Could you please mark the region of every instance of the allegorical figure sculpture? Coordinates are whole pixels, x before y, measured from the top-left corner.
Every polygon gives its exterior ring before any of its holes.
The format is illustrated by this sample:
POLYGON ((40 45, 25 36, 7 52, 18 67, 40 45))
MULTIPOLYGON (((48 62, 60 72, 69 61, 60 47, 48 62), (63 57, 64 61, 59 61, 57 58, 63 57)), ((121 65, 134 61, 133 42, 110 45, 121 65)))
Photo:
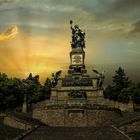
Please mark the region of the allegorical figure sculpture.
POLYGON ((71 19, 70 22, 72 33, 72 40, 71 44, 72 48, 78 48, 78 47, 83 49, 84 47, 85 49, 85 32, 84 32, 80 29, 78 25, 75 25, 73 28, 72 24, 73 22, 71 19))
POLYGON ((104 75, 105 71, 104 71, 101 73, 100 73, 96 70, 93 69, 93 72, 97 74, 96 75, 98 81, 97 82, 97 86, 100 87, 102 86, 105 76, 104 75))
POLYGON ((80 90, 81 91, 76 90, 72 90, 68 95, 70 96, 68 97, 77 98, 83 98, 87 99, 87 96, 86 91, 80 90))
POLYGON ((55 87, 57 85, 58 79, 61 74, 62 71, 57 71, 59 72, 54 73, 56 74, 52 73, 52 77, 50 81, 51 85, 51 87, 55 87))

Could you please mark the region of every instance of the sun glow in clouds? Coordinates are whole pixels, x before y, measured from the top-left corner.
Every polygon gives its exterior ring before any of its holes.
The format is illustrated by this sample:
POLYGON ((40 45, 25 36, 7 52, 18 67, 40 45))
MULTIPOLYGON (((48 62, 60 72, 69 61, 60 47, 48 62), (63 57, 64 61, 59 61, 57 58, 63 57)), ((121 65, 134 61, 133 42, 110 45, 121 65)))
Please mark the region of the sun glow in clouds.
POLYGON ((12 26, 5 32, 0 34, 0 41, 11 39, 15 37, 18 33, 18 29, 17 26, 12 26))
POLYGON ((0 30, 0 72, 3 72, 10 76, 14 76, 24 78, 30 73, 40 75, 40 80, 42 81, 53 72, 59 70, 63 70, 68 68, 70 60, 69 57, 69 53, 71 50, 70 44, 71 38, 71 32, 69 24, 69 19, 73 19, 75 23, 85 30, 86 34, 86 49, 85 47, 86 57, 85 62, 86 66, 101 68, 101 70, 105 70, 108 75, 105 77, 110 77, 118 66, 122 66, 125 70, 126 68, 130 74, 139 80, 140 78, 139 72, 140 68, 139 64, 140 56, 140 46, 139 48, 140 40, 139 41, 140 33, 140 21, 139 17, 140 9, 140 0, 115 0, 104 2, 97 0, 80 0, 81 2, 73 0, 67 1, 63 0, 58 2, 58 0, 0 0, 0 29, 6 26, 11 27, 5 31, 0 30), (15 25, 17 26, 10 26, 15 25))
POLYGON ((23 32, 21 28, 19 27, 14 26, 7 30, 5 33, 1 34, 0 49, 0 58, 1 62, 0 67, 0 72, 3 72, 13 77, 26 78, 30 72, 34 75, 37 74, 41 75, 40 76, 40 80, 42 84, 46 78, 47 77, 51 75, 51 73, 59 70, 65 67, 69 60, 70 59, 66 60, 69 51, 68 50, 69 48, 68 41, 62 41, 61 39, 57 38, 52 38, 48 36, 36 35, 31 36, 23 32), (15 39, 10 39, 13 38, 15 39), (65 55, 60 55, 63 54, 65 55))

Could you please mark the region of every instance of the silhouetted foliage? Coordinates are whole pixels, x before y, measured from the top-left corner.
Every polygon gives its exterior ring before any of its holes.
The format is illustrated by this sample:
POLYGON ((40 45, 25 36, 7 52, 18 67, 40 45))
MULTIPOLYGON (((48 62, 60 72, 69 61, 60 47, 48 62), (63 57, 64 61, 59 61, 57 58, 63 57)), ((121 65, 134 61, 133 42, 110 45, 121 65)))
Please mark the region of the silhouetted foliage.
POLYGON ((47 78, 44 85, 43 90, 43 92, 47 93, 45 94, 47 99, 50 99, 51 93, 51 82, 49 78, 47 78))
MULTIPOLYGON (((115 101, 118 101, 119 98, 119 96, 121 92, 122 89, 127 87, 129 84, 130 83, 127 76, 126 75, 124 71, 120 66, 118 69, 118 70, 115 71, 115 74, 112 78, 112 80, 113 84, 107 87, 105 91, 105 98, 108 98, 115 101)), ((123 101, 121 100, 119 100, 119 101, 123 101)), ((120 99, 122 99, 121 97, 120 99)))
POLYGON ((113 80, 113 84, 108 86, 105 91, 104 93, 104 97, 107 98, 111 99, 112 100, 121 102, 128 103, 130 99, 134 101, 136 103, 140 103, 140 83, 133 83, 129 80, 124 71, 120 66, 118 69, 118 70, 114 71, 117 73, 113 76, 112 82, 113 80))
POLYGON ((15 107, 20 105, 23 100, 22 101, 23 97, 23 94, 21 94, 21 87, 22 83, 20 79, 16 78, 8 78, 6 74, 0 73, 0 106, 1 106, 0 108, 3 109, 7 109, 5 108, 10 109, 8 108, 12 109, 15 108, 15 107))
POLYGON ((51 91, 48 84, 46 84, 42 86, 39 81, 39 75, 35 75, 34 78, 30 72, 29 76, 27 78, 22 80, 17 78, 8 78, 8 76, 6 74, 2 73, 0 73, 0 110, 12 110, 18 107, 21 107, 23 102, 24 94, 28 95, 27 96, 27 101, 29 104, 38 102, 39 101, 44 100, 46 99, 46 95, 49 91, 49 96, 51 91), (48 90, 43 90, 46 89, 48 90))
POLYGON ((119 70, 114 71, 117 73, 113 76, 113 81, 112 79, 113 83, 113 87, 114 87, 116 91, 120 91, 124 88, 128 86, 130 83, 130 82, 124 71, 120 66, 118 69, 119 70))
POLYGON ((134 103, 140 104, 140 83, 133 83, 129 84, 130 85, 126 88, 122 89, 120 94, 118 98, 119 101, 127 102, 131 99, 130 98, 134 101, 134 103))

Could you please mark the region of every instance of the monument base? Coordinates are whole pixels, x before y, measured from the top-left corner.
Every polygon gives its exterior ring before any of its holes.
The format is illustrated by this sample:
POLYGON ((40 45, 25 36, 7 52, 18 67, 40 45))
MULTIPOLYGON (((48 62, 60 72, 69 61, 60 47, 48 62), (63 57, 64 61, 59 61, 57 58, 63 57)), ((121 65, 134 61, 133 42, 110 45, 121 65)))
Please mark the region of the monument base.
POLYGON ((60 105, 56 107, 54 106, 50 106, 50 108, 46 109, 43 110, 43 109, 36 108, 33 112, 33 113, 32 117, 39 120, 45 124, 46 124, 53 127, 97 127, 114 123, 118 118, 119 117, 121 117, 119 113, 118 114, 117 109, 109 109, 102 106, 87 106, 83 107, 77 106, 71 106, 67 107, 61 106, 60 105))

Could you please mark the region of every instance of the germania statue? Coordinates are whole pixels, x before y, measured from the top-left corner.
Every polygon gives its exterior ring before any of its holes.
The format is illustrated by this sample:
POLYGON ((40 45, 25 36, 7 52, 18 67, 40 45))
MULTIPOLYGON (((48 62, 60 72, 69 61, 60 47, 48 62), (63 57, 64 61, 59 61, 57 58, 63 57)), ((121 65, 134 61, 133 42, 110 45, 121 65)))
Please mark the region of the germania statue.
POLYGON ((75 25, 73 28, 72 24, 73 22, 71 19, 70 22, 72 33, 72 38, 71 47, 74 48, 81 48, 81 49, 85 48, 85 32, 84 32, 80 29, 78 25, 75 25))

